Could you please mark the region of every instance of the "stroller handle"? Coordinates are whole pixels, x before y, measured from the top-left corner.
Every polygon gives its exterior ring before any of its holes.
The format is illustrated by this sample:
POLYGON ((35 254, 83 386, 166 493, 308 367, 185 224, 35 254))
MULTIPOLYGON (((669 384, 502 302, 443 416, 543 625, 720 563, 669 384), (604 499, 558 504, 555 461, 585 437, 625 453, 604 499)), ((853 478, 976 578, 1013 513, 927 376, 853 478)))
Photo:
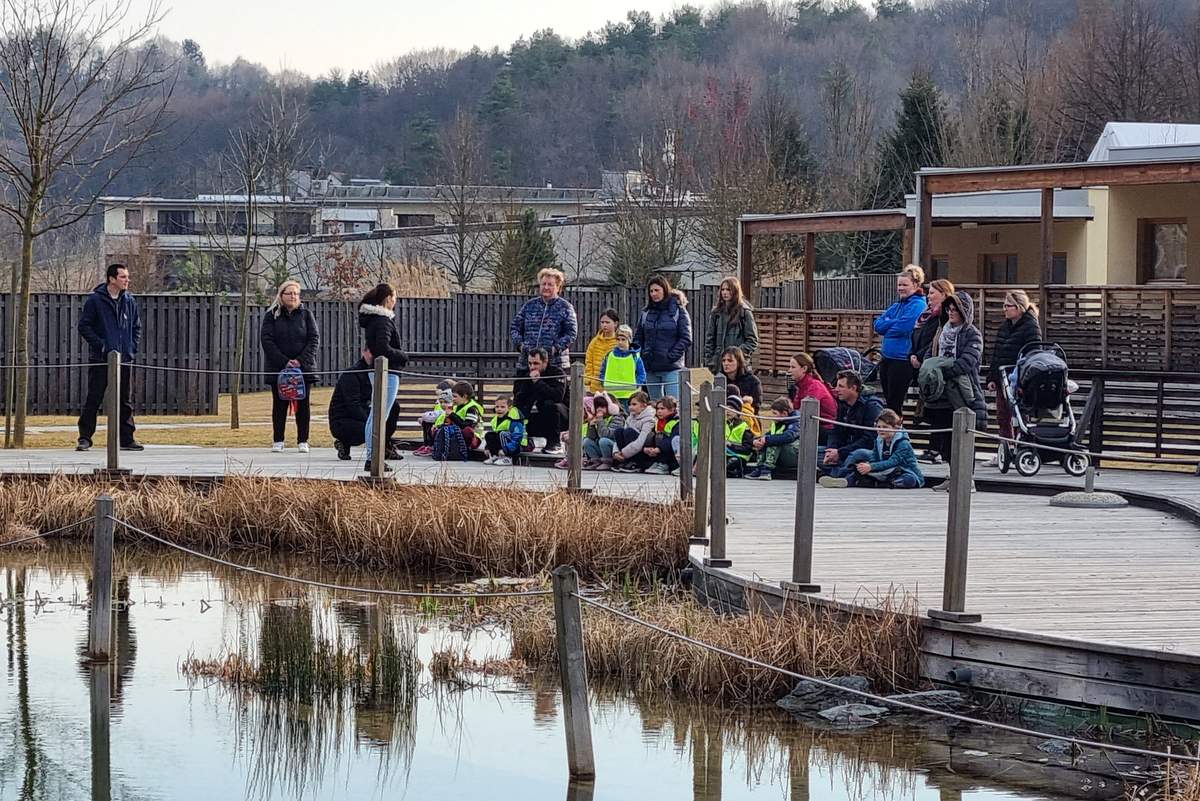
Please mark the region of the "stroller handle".
POLYGON ((1029 352, 1056 352, 1065 363, 1067 360, 1067 355, 1061 346, 1056 343, 1040 340, 1035 340, 1025 344, 1020 350, 1017 357, 1017 362, 1029 352))

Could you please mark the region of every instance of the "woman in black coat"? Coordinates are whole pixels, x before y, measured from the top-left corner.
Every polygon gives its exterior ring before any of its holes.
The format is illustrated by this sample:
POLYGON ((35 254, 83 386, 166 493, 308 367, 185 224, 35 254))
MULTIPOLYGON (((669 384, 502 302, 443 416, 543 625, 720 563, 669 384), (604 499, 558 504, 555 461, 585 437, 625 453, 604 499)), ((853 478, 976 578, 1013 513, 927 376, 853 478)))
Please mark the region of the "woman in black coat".
MULTIPOLYGON (((399 334, 395 322, 395 312, 396 298, 395 291, 389 284, 381 283, 365 294, 359 305, 359 325, 364 331, 364 345, 363 358, 369 362, 380 356, 387 357, 389 371, 383 393, 383 408, 390 409, 394 403, 399 390, 399 372, 407 363, 407 355, 402 348, 399 334)), ((375 437, 374 429, 378 422, 374 418, 373 407, 366 424, 366 458, 364 470, 370 471, 375 437)), ((374 372, 369 378, 374 389, 374 372)))
POLYGON ((759 414, 762 401, 762 388, 760 379, 749 369, 746 357, 740 347, 728 347, 722 353, 720 359, 721 371, 727 379, 727 394, 733 394, 733 388, 737 387, 737 393, 740 398, 752 397, 754 414, 759 414))
POLYGON ((312 388, 315 383, 316 362, 320 336, 315 317, 301 304, 300 285, 294 281, 286 281, 280 286, 275 300, 264 314, 260 334, 261 346, 264 352, 268 383, 272 389, 273 452, 282 452, 284 448, 285 427, 289 408, 293 402, 281 399, 277 390, 278 373, 288 366, 299 366, 304 374, 306 393, 304 399, 295 402, 298 449, 301 453, 309 453, 310 401, 312 388))
POLYGON ((1041 340, 1038 311, 1023 290, 1011 290, 1005 296, 1003 312, 1005 318, 998 328, 988 374, 988 388, 996 392, 997 420, 1000 436, 1008 438, 1013 438, 1012 411, 1001 388, 1001 368, 1014 366, 1021 351, 1027 344, 1041 340))

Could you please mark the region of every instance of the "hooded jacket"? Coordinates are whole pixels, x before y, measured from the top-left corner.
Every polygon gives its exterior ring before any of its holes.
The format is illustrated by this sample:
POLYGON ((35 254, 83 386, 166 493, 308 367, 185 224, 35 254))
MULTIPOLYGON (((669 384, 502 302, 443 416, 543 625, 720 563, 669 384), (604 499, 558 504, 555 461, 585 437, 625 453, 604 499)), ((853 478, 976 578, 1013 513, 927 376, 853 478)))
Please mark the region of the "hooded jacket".
POLYGON ((607 336, 598 332, 589 342, 585 354, 585 364, 584 377, 586 390, 593 392, 599 392, 603 390, 601 371, 605 358, 616 346, 616 335, 607 336))
POLYGON ((918 292, 896 301, 874 321, 874 331, 883 337, 882 354, 885 358, 897 360, 907 360, 911 352, 912 338, 918 319, 927 306, 927 301, 923 293, 918 292))
POLYGON ((1040 341, 1042 337, 1038 320, 1030 311, 1025 311, 1015 322, 1006 318, 1000 325, 996 334, 994 347, 988 370, 988 381, 999 384, 1001 366, 1014 366, 1021 349, 1031 342, 1040 341))
POLYGON ((918 373, 917 383, 920 396, 925 405, 932 408, 949 407, 955 409, 966 407, 973 409, 974 388, 968 375, 959 375, 955 378, 948 379, 944 371, 953 366, 954 358, 939 356, 932 356, 923 362, 918 373))
POLYGON ((630 414, 626 422, 626 428, 632 429, 637 433, 637 437, 623 448, 619 449, 622 455, 626 459, 632 458, 642 451, 648 441, 655 433, 658 424, 654 406, 646 406, 640 413, 630 414))
POLYGON ((107 353, 114 350, 120 351, 123 362, 131 362, 136 356, 140 345, 141 329, 138 307, 133 295, 127 291, 122 291, 115 300, 109 295, 106 283, 100 283, 87 298, 78 325, 79 335, 89 344, 89 361, 102 363, 107 357, 107 353))
POLYGON ((277 312, 269 308, 264 314, 260 330, 260 343, 264 352, 268 383, 274 386, 278 374, 290 360, 297 360, 305 374, 306 383, 313 384, 316 376, 310 375, 317 370, 317 352, 320 340, 319 328, 315 319, 309 310, 302 305, 291 312, 281 306, 277 312))
MULTIPOLYGON (((954 296, 963 314, 964 321, 957 335, 955 345, 955 354, 938 354, 940 335, 934 336, 927 352, 922 360, 931 356, 944 356, 954 359, 953 364, 943 368, 943 375, 948 380, 956 379, 960 376, 966 376, 970 379, 975 398, 969 403, 976 415, 978 430, 986 429, 987 417, 986 400, 980 380, 980 372, 983 350, 982 335, 973 323, 974 306, 970 295, 964 291, 958 290, 954 296)), ((948 324, 949 302, 943 302, 940 318, 942 327, 948 324)))
POLYGON ((364 330, 364 346, 370 350, 373 357, 385 356, 388 360, 389 372, 396 373, 407 364, 407 354, 402 350, 400 337, 395 324, 394 312, 381 306, 364 304, 359 306, 359 326, 364 330))
POLYGON ((801 431, 801 418, 799 412, 795 412, 787 417, 778 419, 770 425, 769 429, 765 431, 763 436, 765 447, 775 447, 793 444, 799 439, 801 431))
POLYGON ((748 358, 758 349, 758 332, 752 308, 743 300, 737 314, 733 318, 717 309, 710 310, 705 335, 705 343, 703 357, 704 364, 715 372, 719 372, 719 361, 724 350, 730 347, 740 347, 748 358))
POLYGON ((344 428, 351 423, 360 426, 365 426, 371 410, 372 387, 369 377, 370 366, 360 358, 353 367, 339 375, 333 391, 328 411, 329 422, 331 430, 344 428))
POLYGON ((924 478, 907 432, 903 430, 896 430, 889 445, 880 435, 876 437, 871 458, 869 462, 871 473, 884 474, 897 470, 916 479, 918 488, 924 485, 924 478))
POLYGON ((548 302, 539 296, 524 303, 513 320, 510 330, 511 341, 520 353, 518 368, 523 369, 528 366, 528 352, 543 347, 549 355, 551 364, 556 364, 566 370, 570 368, 570 349, 575 343, 578 333, 576 312, 572 304, 564 298, 558 297, 548 302))
POLYGON ((632 343, 635 349, 639 349, 647 370, 653 372, 666 372, 683 369, 685 362, 685 356, 692 342, 691 320, 686 307, 686 297, 678 290, 672 290, 671 295, 656 303, 651 301, 641 312, 632 343))

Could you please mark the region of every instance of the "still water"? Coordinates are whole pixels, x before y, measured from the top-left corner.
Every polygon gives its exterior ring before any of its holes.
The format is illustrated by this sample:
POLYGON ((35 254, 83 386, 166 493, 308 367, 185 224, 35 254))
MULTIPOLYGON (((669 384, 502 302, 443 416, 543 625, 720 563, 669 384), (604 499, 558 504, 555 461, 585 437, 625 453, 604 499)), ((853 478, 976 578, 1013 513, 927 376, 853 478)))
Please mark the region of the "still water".
MULTIPOLYGON (((0 696, 0 800, 143 799, 566 799, 970 799, 974 801, 1112 796, 1086 777, 1031 778, 1027 763, 1017 771, 943 728, 914 730, 892 727, 856 733, 815 730, 772 708, 730 710, 699 704, 639 699, 618 691, 597 690, 592 712, 598 778, 592 786, 568 784, 559 698, 552 679, 487 677, 467 689, 434 683, 424 667, 414 696, 399 708, 352 697, 314 706, 269 700, 210 679, 189 680, 179 670, 186 656, 215 657, 256 637, 264 606, 298 609, 294 589, 277 582, 158 552, 118 555, 116 575, 127 576, 129 605, 116 624, 118 657, 111 670, 82 667, 80 654, 87 637, 87 552, 57 549, 39 553, 0 553, 0 584, 8 602, 0 610, 4 647, 4 689, 0 696), (1081 790, 1063 794, 1075 782, 1081 790)), ((466 633, 428 609, 401 621, 423 666, 437 649, 469 647, 472 657, 505 656, 509 646, 502 630, 475 629, 466 633)), ((377 606, 305 592, 306 603, 340 635, 361 637, 380 613, 377 606)), ((335 575, 293 562, 272 561, 273 570, 348 583, 402 586, 403 578, 343 572, 335 575)))

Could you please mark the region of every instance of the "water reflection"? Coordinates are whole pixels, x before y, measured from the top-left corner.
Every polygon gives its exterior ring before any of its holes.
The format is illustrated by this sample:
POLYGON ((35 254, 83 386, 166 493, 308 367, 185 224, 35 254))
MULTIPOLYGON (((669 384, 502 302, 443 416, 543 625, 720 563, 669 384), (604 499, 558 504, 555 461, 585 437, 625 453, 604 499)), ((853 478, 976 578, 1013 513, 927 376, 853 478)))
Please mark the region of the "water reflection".
MULTIPOLYGON (((1028 743, 981 737, 952 727, 892 728, 860 733, 815 730, 772 708, 728 709, 642 697, 602 686, 592 688, 598 776, 595 783, 568 783, 555 677, 486 680, 484 687, 431 691, 427 672, 412 668, 438 648, 457 642, 478 658, 507 654, 507 641, 482 632, 458 630, 398 607, 308 595, 279 602, 288 590, 273 583, 210 571, 204 565, 154 557, 137 561, 125 556, 116 561, 130 575, 123 592, 136 604, 118 619, 116 661, 111 667, 89 668, 83 682, 74 650, 87 625, 85 610, 66 604, 41 609, 16 602, 3 610, 9 683, 17 692, 0 697, 0 722, 15 737, 0 741, 0 801, 103 798, 342 799, 466 797, 597 800, 642 797, 699 801, 742 798, 800 799, 1010 799, 1037 788, 1056 787, 1053 798, 1100 797, 1097 766, 1041 765, 1028 743), (412 677, 407 696, 398 697, 386 670, 368 671, 340 691, 317 692, 284 663, 320 650, 322 642, 339 644, 365 663, 373 654, 405 652, 413 661, 401 672, 412 677), (224 649, 244 649, 287 691, 263 693, 208 680, 190 683, 179 677, 178 664, 189 652, 206 659, 224 649), (1007 791, 979 789, 989 775, 1007 791), (1012 757, 980 762, 983 751, 1012 757)), ((4 558, 4 586, 10 599, 38 590, 43 597, 73 598, 86 577, 86 559, 51 553, 4 558)), ((398 587, 396 580, 375 575, 371 579, 398 587)))

